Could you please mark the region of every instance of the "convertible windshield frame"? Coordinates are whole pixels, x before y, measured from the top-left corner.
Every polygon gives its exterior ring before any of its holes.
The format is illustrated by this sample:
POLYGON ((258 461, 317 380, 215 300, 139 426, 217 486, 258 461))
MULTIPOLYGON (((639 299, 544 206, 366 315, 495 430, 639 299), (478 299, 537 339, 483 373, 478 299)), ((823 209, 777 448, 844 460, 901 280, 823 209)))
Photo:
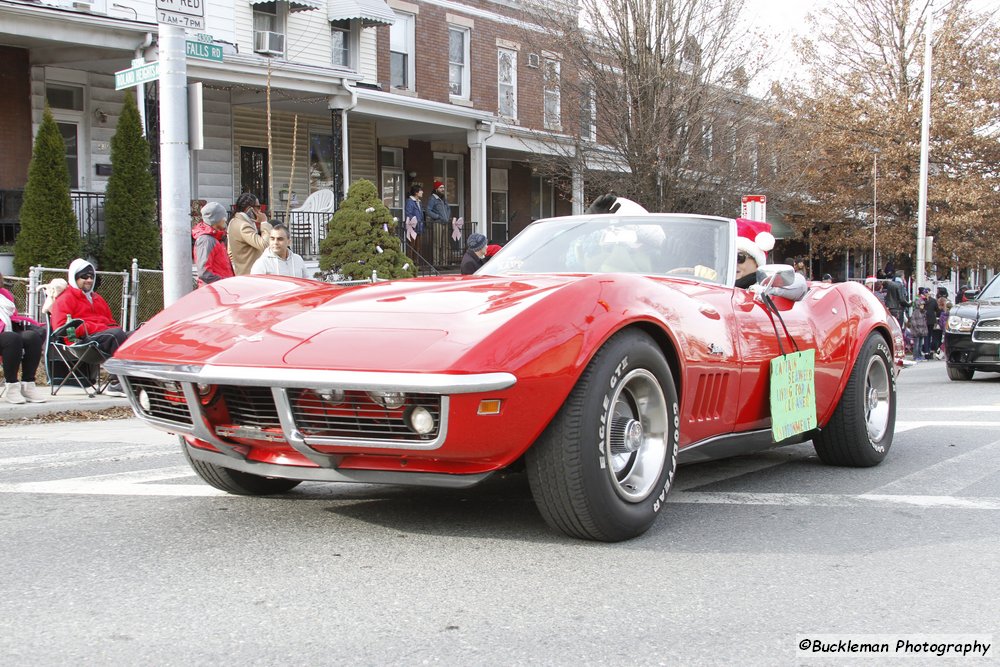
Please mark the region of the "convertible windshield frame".
POLYGON ((693 280, 732 287, 735 280, 735 251, 736 225, 734 219, 690 214, 645 214, 641 215, 585 215, 543 219, 531 224, 513 238, 504 248, 477 271, 475 275, 512 276, 530 274, 589 274, 622 273, 693 280))

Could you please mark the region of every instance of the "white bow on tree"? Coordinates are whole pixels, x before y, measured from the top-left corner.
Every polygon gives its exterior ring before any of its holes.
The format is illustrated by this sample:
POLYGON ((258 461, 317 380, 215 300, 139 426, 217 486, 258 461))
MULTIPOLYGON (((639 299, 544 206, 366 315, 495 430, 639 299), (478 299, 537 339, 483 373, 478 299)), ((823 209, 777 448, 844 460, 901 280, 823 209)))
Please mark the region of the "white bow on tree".
POLYGON ((462 233, 464 225, 464 218, 453 218, 452 223, 453 231, 451 236, 454 241, 460 241, 462 238, 462 233))

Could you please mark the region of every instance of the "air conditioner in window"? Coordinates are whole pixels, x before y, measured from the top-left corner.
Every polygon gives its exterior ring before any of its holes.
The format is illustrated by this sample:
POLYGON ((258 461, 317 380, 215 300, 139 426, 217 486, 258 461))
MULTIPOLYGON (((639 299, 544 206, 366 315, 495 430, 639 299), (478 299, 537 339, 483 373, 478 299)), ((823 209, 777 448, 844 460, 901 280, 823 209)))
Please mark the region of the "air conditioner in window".
POLYGON ((254 52, 265 55, 280 55, 284 53, 284 34, 268 31, 258 31, 254 33, 254 52))
POLYGON ((529 53, 528 56, 528 62, 527 60, 528 67, 537 68, 540 66, 540 59, 539 54, 535 53, 529 53))

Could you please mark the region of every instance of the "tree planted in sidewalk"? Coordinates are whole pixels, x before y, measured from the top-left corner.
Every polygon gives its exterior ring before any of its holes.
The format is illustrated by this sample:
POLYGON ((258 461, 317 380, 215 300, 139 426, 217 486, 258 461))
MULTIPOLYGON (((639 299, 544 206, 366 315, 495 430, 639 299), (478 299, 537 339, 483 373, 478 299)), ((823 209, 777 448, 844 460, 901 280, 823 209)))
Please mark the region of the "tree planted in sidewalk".
POLYGON ((114 271, 129 270, 134 257, 142 268, 159 268, 162 262, 160 229, 157 223, 156 190, 150 167, 150 147, 142 132, 141 120, 134 95, 130 89, 125 94, 123 107, 111 145, 112 172, 105 191, 104 214, 107 234, 99 254, 101 269, 114 271))
POLYGON ((379 278, 406 278, 416 275, 415 267, 400 249, 400 240, 395 233, 396 223, 389 210, 380 199, 373 183, 367 180, 359 180, 350 186, 347 196, 329 222, 327 236, 321 245, 320 270, 332 271, 350 279, 360 279, 369 278, 375 270, 379 278))
POLYGON ((32 265, 57 268, 68 267, 69 263, 81 254, 81 241, 70 195, 70 187, 65 144, 48 106, 46 106, 35 140, 19 216, 20 230, 15 242, 14 270, 17 275, 26 276, 32 265))

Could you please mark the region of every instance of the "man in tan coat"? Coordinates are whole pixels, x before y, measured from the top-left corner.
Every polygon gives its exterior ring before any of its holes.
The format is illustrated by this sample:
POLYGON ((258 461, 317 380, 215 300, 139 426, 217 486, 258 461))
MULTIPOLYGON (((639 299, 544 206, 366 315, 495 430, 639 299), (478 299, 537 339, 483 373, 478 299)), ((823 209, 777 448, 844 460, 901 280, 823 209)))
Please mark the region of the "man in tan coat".
POLYGON ((228 252, 236 275, 249 275, 254 262, 260 257, 268 246, 268 238, 272 227, 262 210, 258 199, 253 193, 242 193, 236 201, 237 212, 227 226, 228 252))

